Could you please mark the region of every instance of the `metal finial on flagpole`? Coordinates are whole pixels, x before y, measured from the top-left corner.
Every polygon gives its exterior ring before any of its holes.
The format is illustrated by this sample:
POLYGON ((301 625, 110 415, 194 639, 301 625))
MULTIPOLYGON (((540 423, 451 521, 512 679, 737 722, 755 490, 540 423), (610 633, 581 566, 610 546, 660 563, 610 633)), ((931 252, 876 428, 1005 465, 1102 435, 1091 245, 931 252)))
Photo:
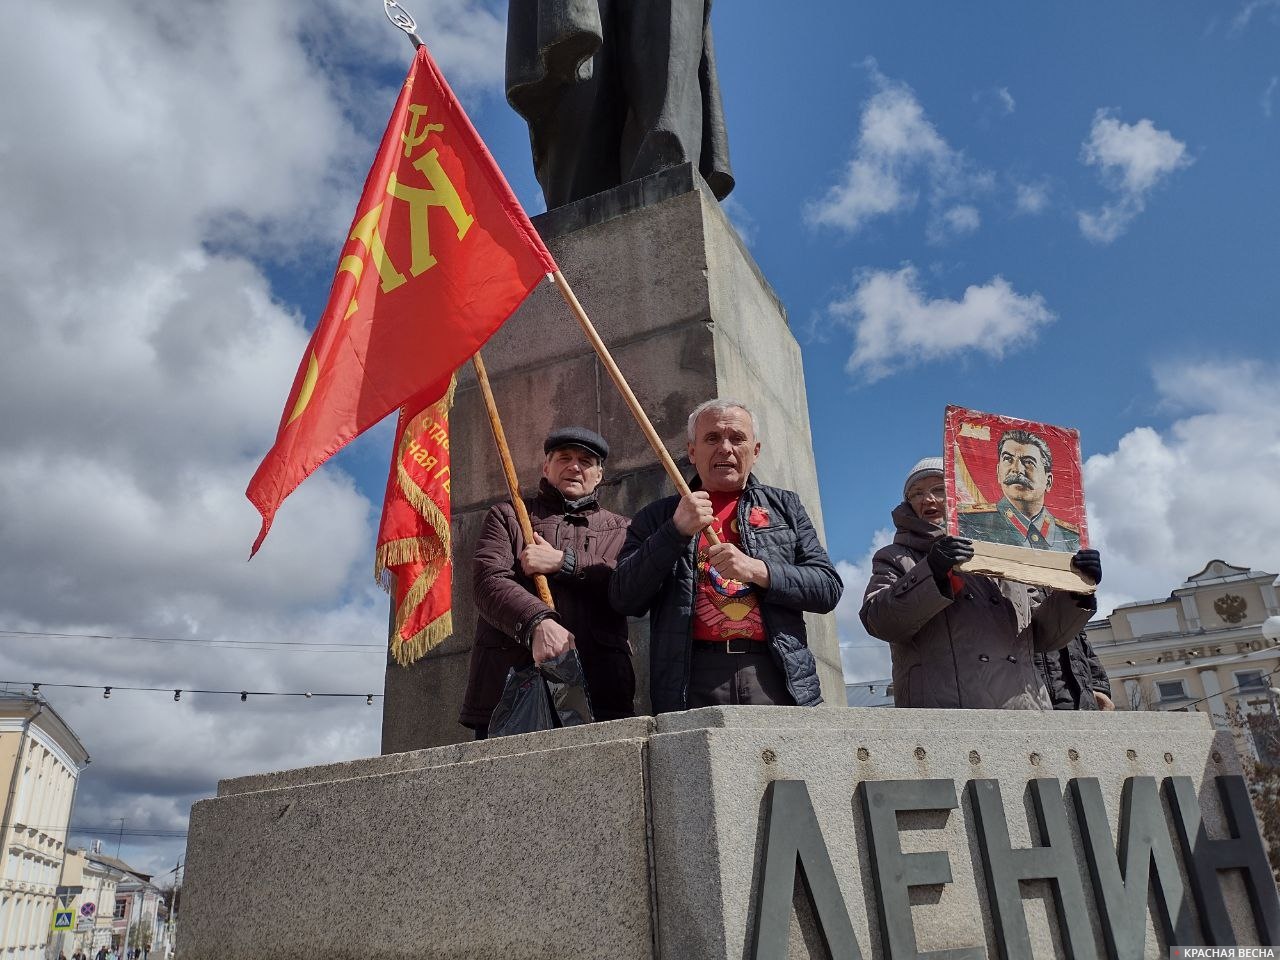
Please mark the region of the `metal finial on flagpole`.
POLYGON ((417 26, 414 17, 394 0, 384 0, 384 10, 391 23, 406 34, 416 48, 424 44, 416 32, 417 26))

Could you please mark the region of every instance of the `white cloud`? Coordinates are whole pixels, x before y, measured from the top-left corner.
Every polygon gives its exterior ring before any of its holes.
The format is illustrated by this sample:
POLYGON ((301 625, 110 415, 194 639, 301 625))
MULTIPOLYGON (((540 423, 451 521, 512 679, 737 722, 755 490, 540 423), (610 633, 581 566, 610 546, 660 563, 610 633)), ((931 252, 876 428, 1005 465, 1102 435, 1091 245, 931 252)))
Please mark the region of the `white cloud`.
POLYGON ((1260 99, 1260 105, 1264 116, 1270 119, 1273 114, 1273 107, 1274 95, 1278 84, 1280 84, 1280 76, 1272 76, 1269 81, 1260 99))
POLYGON ((894 530, 886 528, 876 531, 864 556, 856 562, 838 560, 836 566, 844 585, 842 597, 834 613, 836 619, 845 683, 889 678, 891 674, 891 658, 888 644, 869 635, 862 624, 859 615, 866 588, 871 576, 873 555, 876 551, 892 541, 894 530))
POLYGON ((1188 166, 1194 161, 1187 155, 1186 146, 1166 131, 1157 129, 1150 119, 1143 119, 1134 124, 1124 124, 1107 110, 1099 110, 1095 115, 1089 138, 1082 146, 1081 161, 1087 165, 1098 167, 1102 181, 1116 197, 1095 212, 1081 211, 1078 215, 1079 228, 1090 240, 1100 243, 1113 243, 1145 208, 1147 197, 1160 183, 1177 170, 1188 166))
POLYGON ((1013 114, 1017 108, 1015 99, 1006 87, 998 87, 979 91, 973 95, 973 102, 983 109, 981 121, 986 125, 993 115, 1006 116, 1013 114))
POLYGON ((1097 243, 1110 244, 1125 232, 1132 221, 1141 211, 1141 207, 1128 200, 1123 199, 1116 203, 1104 206, 1095 212, 1078 211, 1078 222, 1081 232, 1090 240, 1097 243))
MULTIPOLYGON (((257 560, 245 562, 259 519, 242 492, 271 439, 307 336, 302 317, 273 291, 269 271, 285 260, 327 273, 396 89, 384 80, 408 66, 409 45, 374 9, 351 0, 307 4, 237 0, 170 6, 108 0, 78 7, 70 28, 63 10, 35 5, 22 9, 21 28, 0 33, 0 80, 19 94, 0 99, 0 165, 11 188, 0 195, 0 280, 7 291, 0 369, 0 631, 376 644, 357 652, 288 654, 116 641, 9 637, 0 648, 0 680, 99 683, 120 687, 109 701, 90 691, 45 690, 95 757, 78 796, 75 822, 99 826, 124 815, 129 827, 182 828, 192 799, 212 792, 215 778, 378 752, 379 709, 365 707, 363 693, 381 693, 387 601, 371 584, 374 507, 339 469, 322 469, 289 499, 257 560), (361 692, 359 701, 306 701, 129 694, 123 686, 361 692)), ((420 0, 416 12, 438 60, 464 94, 499 84, 503 21, 488 1, 420 0)), ((170 867, 181 842, 129 843, 122 852, 142 869, 170 867)))
POLYGON ((967 235, 975 232, 979 229, 981 221, 979 212, 975 206, 962 204, 947 209, 931 222, 927 230, 927 236, 931 242, 940 243, 952 238, 967 235))
POLYGON ((1104 552, 1104 594, 1100 608, 1104 613, 1117 602, 1163 597, 1212 559, 1280 573, 1280 522, 1270 505, 1280 501, 1280 422, 1274 414, 1280 407, 1280 368, 1254 361, 1171 363, 1156 368, 1155 385, 1165 407, 1182 415, 1163 431, 1144 425, 1124 435, 1114 451, 1089 457, 1084 468, 1092 542, 1104 552))
POLYGON ((1050 192, 1049 185, 1043 181, 1035 183, 1016 183, 1015 188, 1015 210, 1017 214, 1036 215, 1047 209, 1050 201, 1050 192))
POLYGON ((841 181, 830 188, 821 200, 807 205, 806 218, 812 224, 834 227, 854 233, 877 217, 915 208, 922 191, 928 196, 932 220, 937 220, 956 198, 990 189, 990 176, 973 170, 962 154, 951 147, 936 129, 909 86, 886 78, 869 62, 877 92, 863 105, 859 133, 852 157, 841 181))
POLYGON ((828 306, 829 316, 854 328, 855 345, 846 369, 868 381, 877 381, 900 369, 968 352, 980 353, 996 359, 1033 341, 1041 328, 1056 319, 1040 294, 1019 295, 1003 277, 997 276, 983 286, 969 285, 960 300, 932 298, 923 290, 917 269, 909 264, 896 271, 870 271, 862 275, 851 295, 828 306))
POLYGON ((1189 164, 1185 146, 1166 131, 1158 130, 1148 118, 1133 124, 1125 124, 1104 111, 1097 111, 1089 139, 1082 147, 1083 162, 1101 167, 1103 176, 1127 193, 1146 193, 1171 172, 1189 164))
POLYGON ((1277 14, 1280 10, 1280 0, 1247 0, 1233 19, 1230 26, 1230 32, 1234 34, 1241 32, 1246 28, 1254 16, 1260 12, 1271 11, 1273 22, 1277 20, 1277 14))
POLYGON ((757 229, 757 222, 745 205, 735 195, 729 195, 719 205, 744 244, 748 247, 752 246, 756 237, 757 229))

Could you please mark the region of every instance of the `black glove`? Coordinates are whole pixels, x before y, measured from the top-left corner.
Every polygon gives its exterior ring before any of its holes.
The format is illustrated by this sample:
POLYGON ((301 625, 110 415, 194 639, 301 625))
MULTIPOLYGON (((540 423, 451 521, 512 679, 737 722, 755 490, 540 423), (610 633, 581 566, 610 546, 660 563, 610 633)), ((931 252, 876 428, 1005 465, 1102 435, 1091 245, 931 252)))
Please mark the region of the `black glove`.
POLYGON ((953 567, 974 557, 974 551, 970 540, 944 534, 935 541, 926 558, 936 580, 943 582, 953 567))
POLYGON ((1083 549, 1076 552, 1073 557, 1071 563, 1078 571, 1089 579, 1096 585, 1100 584, 1102 580, 1102 568, 1099 551, 1092 549, 1083 549))

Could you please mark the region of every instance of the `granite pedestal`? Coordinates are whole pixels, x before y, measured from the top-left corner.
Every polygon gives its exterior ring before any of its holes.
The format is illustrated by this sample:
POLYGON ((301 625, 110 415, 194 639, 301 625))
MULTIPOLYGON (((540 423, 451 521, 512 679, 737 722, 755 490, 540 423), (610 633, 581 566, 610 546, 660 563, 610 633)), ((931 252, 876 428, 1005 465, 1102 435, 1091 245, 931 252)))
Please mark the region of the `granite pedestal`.
POLYGON ((179 960, 244 960, 446 958, 650 958, 700 960, 910 956, 945 949, 958 958, 1168 956, 1160 905, 1173 902, 1175 921, 1196 943, 1260 944, 1280 937, 1280 908, 1251 812, 1229 803, 1239 770, 1230 735, 1214 731, 1203 715, 717 707, 222 781, 217 797, 194 805, 179 933, 179 960), (1120 864, 1115 837, 1127 845, 1155 845, 1158 871, 1150 873, 1151 855, 1120 864))
MULTIPOLYGON (((760 419, 763 449, 754 473, 764 482, 797 491, 821 535, 823 527, 800 350, 787 325, 786 313, 701 178, 687 164, 550 212, 534 221, 667 447, 678 460, 684 457, 687 413, 698 403, 720 394, 749 403, 760 419)), ((627 515, 673 490, 646 441, 557 291, 545 283, 482 350, 515 462, 527 494, 537 489, 544 437, 555 425, 580 424, 601 432, 612 445, 601 496, 606 507, 627 515)), ((453 536, 453 635, 412 668, 387 663, 381 750, 392 753, 459 741, 470 734, 456 722, 465 687, 475 621, 470 572, 471 555, 486 511, 507 493, 472 370, 463 368, 451 421, 453 536)), ((835 625, 831 616, 808 616, 809 636, 827 701, 843 705, 844 690, 835 625)), ((648 622, 633 622, 639 712, 648 711, 648 622)))

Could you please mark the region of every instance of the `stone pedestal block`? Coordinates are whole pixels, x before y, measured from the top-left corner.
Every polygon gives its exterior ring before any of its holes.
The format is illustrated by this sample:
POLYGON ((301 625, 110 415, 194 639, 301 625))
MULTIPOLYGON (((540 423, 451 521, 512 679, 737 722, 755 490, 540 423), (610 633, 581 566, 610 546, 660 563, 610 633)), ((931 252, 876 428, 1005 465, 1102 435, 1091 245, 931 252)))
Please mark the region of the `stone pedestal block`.
MULTIPOLYGON (((685 455, 686 416, 697 403, 720 394, 750 404, 760 420, 763 448, 755 473, 764 482, 797 491, 821 534, 823 529, 801 357, 784 310, 701 178, 685 165, 535 218, 535 223, 665 443, 679 462, 685 455)), ((601 502, 625 515, 673 491, 645 439, 557 291, 548 283, 539 288, 482 351, 525 492, 536 490, 545 435, 556 425, 581 424, 599 431, 612 444, 601 502)), ((391 753, 459 741, 469 733, 457 724, 475 624, 469 562, 485 511, 507 493, 471 368, 463 368, 451 423, 454 560, 454 635, 410 669, 389 661, 386 674, 382 750, 391 753)), ((844 705, 844 688, 834 619, 809 615, 809 638, 828 703, 844 705)), ((641 713, 649 709, 647 625, 636 622, 633 631, 641 713)))
POLYGON ((1202 715, 737 707, 646 717, 231 780, 192 810, 179 938, 179 960, 503 958, 721 960, 754 958, 901 957, 949 949, 952 958, 1167 957, 1169 945, 1275 943, 1280 936, 1280 903, 1241 781, 1230 734, 1215 732, 1202 715), (1160 917, 1167 908, 1186 939, 1166 939, 1160 917))

